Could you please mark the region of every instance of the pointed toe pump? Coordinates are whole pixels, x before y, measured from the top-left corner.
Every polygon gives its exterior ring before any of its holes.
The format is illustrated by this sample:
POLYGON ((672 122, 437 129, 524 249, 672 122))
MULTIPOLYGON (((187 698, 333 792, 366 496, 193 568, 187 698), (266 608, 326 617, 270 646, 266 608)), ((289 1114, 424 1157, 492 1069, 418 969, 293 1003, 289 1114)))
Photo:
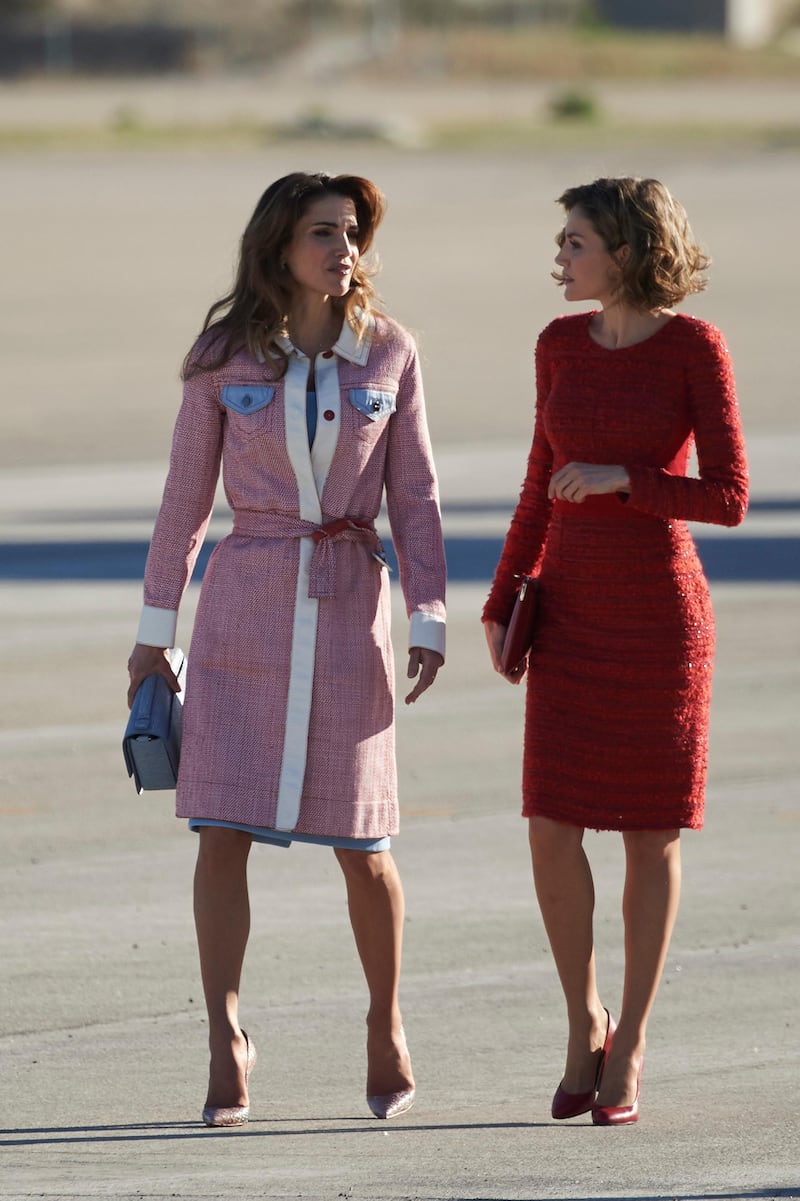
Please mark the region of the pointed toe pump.
MULTIPOLYGON (((249 1104, 241 1106, 206 1106, 202 1112, 202 1120, 207 1127, 234 1127, 246 1124, 249 1119, 249 1104)), ((243 1029, 242 1033, 245 1039, 247 1047, 247 1060, 245 1072, 245 1088, 249 1086, 249 1079, 257 1059, 255 1045, 243 1029)))
POLYGON ((398 1091, 383 1095, 367 1095, 367 1104, 375 1117, 382 1120, 387 1120, 398 1116, 410 1110, 414 1102, 415 1096, 415 1088, 409 1088, 404 1090, 398 1091))
POLYGON ((557 1120, 562 1120, 578 1116, 592 1111, 604 1064, 612 1046, 616 1025, 608 1010, 606 1010, 608 1022, 606 1035, 598 1062, 594 1084, 591 1090, 578 1094, 569 1093, 559 1085, 552 1099, 551 1112, 552 1117, 557 1120))
POLYGON ((592 1109, 592 1121, 594 1125, 603 1126, 613 1126, 634 1123, 638 1121, 642 1073, 644 1061, 642 1057, 637 1074, 636 1092, 633 1104, 626 1106, 604 1106, 593 1104, 592 1109))
MULTIPOLYGON (((415 1099, 416 1089, 412 1086, 386 1094, 370 1094, 368 1090, 366 1096, 367 1105, 375 1117, 381 1120, 388 1120, 401 1115, 411 1109, 415 1099)), ((405 1033, 403 1028, 401 1032, 402 1048, 407 1052, 405 1033)))
MULTIPOLYGON (((401 1115, 411 1109, 415 1099, 416 1092, 415 1087, 411 1086, 385 1094, 370 1094, 368 1086, 366 1097, 367 1105, 374 1116, 381 1120, 388 1120, 401 1115)), ((407 1053, 407 1048, 404 1028, 401 1030, 401 1041, 403 1050, 407 1053)))

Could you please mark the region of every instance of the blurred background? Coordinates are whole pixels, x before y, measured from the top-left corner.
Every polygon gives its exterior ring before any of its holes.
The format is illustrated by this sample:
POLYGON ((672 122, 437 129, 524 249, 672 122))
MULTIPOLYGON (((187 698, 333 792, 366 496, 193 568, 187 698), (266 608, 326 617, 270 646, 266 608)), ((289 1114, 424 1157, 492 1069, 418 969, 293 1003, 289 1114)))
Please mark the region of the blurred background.
POLYGON ((389 309, 418 333, 427 360, 432 426, 438 443, 526 437, 530 426, 531 350, 536 332, 559 308, 549 277, 552 238, 561 220, 553 200, 571 183, 601 174, 661 174, 688 208, 696 232, 715 260, 711 291, 689 306, 723 326, 737 355, 745 412, 772 429, 783 427, 794 391, 773 350, 776 338, 790 352, 795 262, 791 245, 767 250, 768 227, 794 218, 794 175, 800 143, 800 3, 796 0, 438 0, 167 0, 0 0, 0 167, 6 243, 0 293, 0 342, 10 394, 36 398, 4 412, 0 465, 84 462, 86 413, 91 413, 95 449, 112 460, 163 457, 175 409, 177 367, 210 302, 228 286, 240 232, 262 188, 286 169, 358 170, 373 175, 389 196, 389 214, 377 246, 385 266, 381 284, 389 309), (487 406, 485 395, 500 388, 507 400, 487 406), (497 335, 507 347, 498 379, 497 335))
MULTIPOLYGON (((749 1183, 749 1198, 796 1195, 797 1133, 774 1100, 791 1096, 796 1070, 796 840, 800 770, 797 718, 800 689, 800 436, 797 316, 800 275, 800 0, 118 0, 0 0, 0 679, 1 1053, 16 1128, 3 1194, 127 1196, 203 1178, 191 1195, 265 1196, 265 1163, 294 1198, 312 1170, 327 1174, 324 1197, 392 1195, 530 1197, 530 1181, 548 1177, 541 1196, 627 1194, 708 1196, 749 1183), (404 835, 396 842, 409 897, 408 979, 429 1104, 417 1137, 341 1144, 327 1116, 342 1111, 336 1087, 360 1070, 359 988, 335 865, 312 854, 260 859, 252 874, 260 943, 249 968, 260 1047, 268 1032, 281 1046, 269 1060, 269 1106, 302 1115, 318 1104, 323 1129, 274 1144, 206 1142, 103 1132, 152 1112, 155 1086, 167 1121, 182 1124, 205 1071, 188 893, 194 845, 173 817, 170 793, 136 797, 122 765, 127 660, 141 605, 141 577, 181 393, 179 366, 211 303, 229 288, 241 232, 262 190, 294 169, 364 173, 386 191, 389 211, 376 239, 385 306, 419 338, 450 563, 448 663, 424 703, 397 713, 404 835), (523 695, 490 672, 479 616, 524 472, 534 413, 533 350, 538 331, 566 307, 551 275, 564 188, 617 173, 660 177, 686 206, 697 238, 713 258, 709 288, 680 307, 723 328, 733 356, 752 471, 753 506, 740 529, 695 528, 719 624, 706 837, 686 839, 686 904, 665 990, 649 1070, 662 1089, 661 1114, 620 1152, 528 1122, 562 1060, 561 1002, 534 910, 518 798, 523 695), (77 1121, 97 1126, 91 1149, 74 1131, 77 1121), (109 1096, 109 1073, 125 1085, 109 1096)), ((618 840, 596 838, 599 942, 619 968, 618 840)), ((189 647, 196 580, 182 609, 178 641, 189 647)), ((402 664, 406 619, 396 595, 395 645, 402 664)), ((207 544, 229 528, 222 496, 207 544)))
POLYGON ((634 0, 229 0, 222 9, 214 0, 2 0, 0 11, 4 19, 1 68, 7 77, 42 71, 132 73, 263 68, 287 53, 308 49, 314 38, 350 39, 352 53, 398 73, 400 55, 407 74, 472 70, 481 75, 573 73, 569 41, 587 33, 604 38, 605 74, 614 72, 613 49, 608 43, 614 31, 653 32, 707 39, 693 57, 697 66, 704 51, 717 59, 716 71, 735 69, 712 44, 716 38, 736 47, 789 47, 798 19, 798 0, 652 0, 646 6, 634 0), (554 53, 559 45, 565 60, 554 53))

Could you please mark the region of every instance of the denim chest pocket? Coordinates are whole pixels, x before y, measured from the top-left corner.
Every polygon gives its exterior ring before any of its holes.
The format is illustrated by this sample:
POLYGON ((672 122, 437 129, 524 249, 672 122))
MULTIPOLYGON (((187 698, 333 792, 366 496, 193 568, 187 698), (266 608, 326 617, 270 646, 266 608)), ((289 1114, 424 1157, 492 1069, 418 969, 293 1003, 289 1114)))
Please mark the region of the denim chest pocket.
POLYGON ((396 393, 378 389, 369 388, 349 389, 349 396, 350 402, 356 410, 373 422, 379 421, 388 417, 396 411, 396 393))
POLYGON ((256 385, 224 385, 221 390, 221 403, 229 410, 242 416, 249 416, 265 409, 273 399, 275 392, 275 388, 270 386, 256 385))
POLYGON ((241 384, 239 385, 225 385, 221 388, 220 399, 225 409, 228 427, 231 433, 244 439, 250 439, 264 434, 271 423, 271 404, 276 392, 275 387, 256 384, 241 384))

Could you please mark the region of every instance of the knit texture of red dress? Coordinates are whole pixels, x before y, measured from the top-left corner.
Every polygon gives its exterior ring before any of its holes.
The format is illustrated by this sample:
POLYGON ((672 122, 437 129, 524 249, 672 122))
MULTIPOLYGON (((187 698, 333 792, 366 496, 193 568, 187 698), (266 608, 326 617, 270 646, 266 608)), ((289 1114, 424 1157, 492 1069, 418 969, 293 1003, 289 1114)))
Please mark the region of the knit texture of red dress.
POLYGON ((678 313, 643 342, 613 351, 598 345, 590 335, 591 312, 557 319, 541 333, 536 350, 537 409, 527 474, 482 617, 507 624, 514 602, 518 574, 532 572, 539 577, 537 628, 527 678, 523 768, 523 814, 596 829, 618 830, 700 828, 703 822, 715 625, 708 587, 686 520, 731 526, 741 523, 747 507, 748 477, 732 369, 724 338, 714 326, 678 313), (550 475, 569 462, 624 465, 630 478, 631 494, 594 496, 579 504, 546 498, 550 475), (697 453, 698 479, 685 475, 692 439, 697 453))

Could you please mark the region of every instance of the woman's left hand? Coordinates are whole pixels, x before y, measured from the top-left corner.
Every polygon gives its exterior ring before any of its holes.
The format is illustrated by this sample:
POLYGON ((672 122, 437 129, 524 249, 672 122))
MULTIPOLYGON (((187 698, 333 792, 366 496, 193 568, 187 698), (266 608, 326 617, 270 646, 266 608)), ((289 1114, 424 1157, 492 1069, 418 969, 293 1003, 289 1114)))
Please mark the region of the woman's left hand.
POLYGON ((516 685, 520 683, 524 676, 528 665, 528 658, 526 655, 521 662, 509 671, 504 671, 501 664, 503 647, 507 632, 507 626, 491 620, 482 622, 493 668, 509 682, 516 685))
POLYGON ((564 500, 574 503, 582 503, 587 496, 614 493, 626 493, 630 491, 630 479, 624 467, 617 465, 601 465, 576 462, 570 462, 552 475, 548 488, 548 498, 564 500))
POLYGON ((429 649, 420 647, 411 647, 409 653, 409 659, 407 675, 409 679, 419 678, 411 693, 406 696, 405 703, 410 704, 414 703, 422 693, 432 685, 439 669, 444 664, 444 659, 439 653, 429 649))

